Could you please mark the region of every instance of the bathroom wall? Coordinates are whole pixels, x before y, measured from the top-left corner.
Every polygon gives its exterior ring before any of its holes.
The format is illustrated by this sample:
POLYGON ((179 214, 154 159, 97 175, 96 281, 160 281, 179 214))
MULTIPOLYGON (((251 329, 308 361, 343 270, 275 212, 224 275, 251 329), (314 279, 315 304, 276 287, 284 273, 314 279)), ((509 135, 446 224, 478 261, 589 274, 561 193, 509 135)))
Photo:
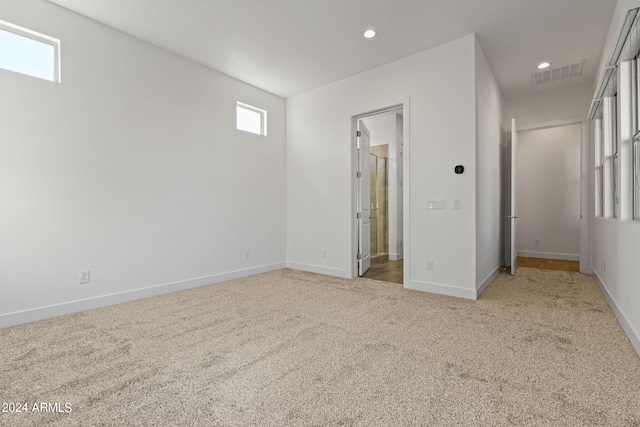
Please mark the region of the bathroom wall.
POLYGON ((387 154, 388 186, 388 258, 392 260, 402 259, 402 188, 401 184, 402 178, 402 114, 395 111, 367 117, 363 119, 371 134, 371 147, 384 144, 388 146, 387 154))

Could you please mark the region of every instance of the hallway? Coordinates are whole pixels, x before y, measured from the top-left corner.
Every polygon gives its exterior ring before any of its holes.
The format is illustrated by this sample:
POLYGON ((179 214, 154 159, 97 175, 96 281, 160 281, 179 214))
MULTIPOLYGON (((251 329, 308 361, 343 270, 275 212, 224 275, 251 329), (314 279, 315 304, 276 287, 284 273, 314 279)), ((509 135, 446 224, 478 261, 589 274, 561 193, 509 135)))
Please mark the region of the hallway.
POLYGON ((555 270, 566 271, 579 272, 579 261, 573 261, 550 259, 538 258, 522 257, 518 257, 518 267, 541 268, 539 269, 555 270))
POLYGON ((393 261, 388 259, 381 262, 372 263, 370 269, 364 274, 364 278, 395 283, 399 284, 403 284, 403 260, 393 261))

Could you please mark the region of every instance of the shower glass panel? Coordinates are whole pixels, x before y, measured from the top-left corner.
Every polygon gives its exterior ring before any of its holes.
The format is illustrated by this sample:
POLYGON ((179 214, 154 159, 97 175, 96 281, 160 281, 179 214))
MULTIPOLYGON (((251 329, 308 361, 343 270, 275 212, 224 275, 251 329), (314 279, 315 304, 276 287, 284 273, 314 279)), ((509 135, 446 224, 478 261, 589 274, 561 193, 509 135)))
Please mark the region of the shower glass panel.
POLYGON ((388 183, 387 158, 374 154, 370 154, 370 180, 371 214, 371 253, 372 261, 375 261, 374 257, 379 256, 386 259, 388 251, 388 183))

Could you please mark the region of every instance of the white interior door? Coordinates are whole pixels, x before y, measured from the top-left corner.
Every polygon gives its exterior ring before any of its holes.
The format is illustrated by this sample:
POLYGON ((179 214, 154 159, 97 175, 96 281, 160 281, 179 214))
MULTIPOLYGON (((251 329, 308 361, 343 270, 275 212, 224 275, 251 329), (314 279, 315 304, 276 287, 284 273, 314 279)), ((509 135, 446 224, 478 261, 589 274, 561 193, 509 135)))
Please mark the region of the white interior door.
POLYGON ((358 215, 359 237, 358 260, 358 266, 359 276, 362 276, 371 267, 371 233, 370 216, 371 218, 370 201, 370 135, 369 131, 362 121, 358 119, 358 195, 358 215))
POLYGON ((510 255, 511 265, 511 274, 514 276, 517 268, 517 218, 518 220, 517 211, 517 203, 516 176, 517 132, 515 118, 512 118, 511 127, 511 197, 510 214, 508 217, 511 223, 511 251, 510 255))

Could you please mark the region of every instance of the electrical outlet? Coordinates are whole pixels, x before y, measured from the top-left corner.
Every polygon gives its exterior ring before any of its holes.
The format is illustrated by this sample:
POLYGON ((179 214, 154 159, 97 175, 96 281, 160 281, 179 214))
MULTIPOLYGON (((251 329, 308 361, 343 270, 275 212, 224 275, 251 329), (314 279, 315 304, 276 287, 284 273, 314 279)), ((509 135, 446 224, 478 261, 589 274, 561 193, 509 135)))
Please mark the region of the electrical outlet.
POLYGON ((325 258, 327 257, 327 250, 326 248, 322 250, 322 257, 325 258))
POLYGON ((249 250, 245 250, 244 253, 244 259, 249 259, 250 257, 250 252, 249 250))
POLYGON ((427 270, 433 270, 434 268, 434 261, 429 259, 426 262, 426 266, 427 270))
POLYGON ((461 200, 459 198, 455 198, 454 197, 452 205, 453 204, 452 208, 457 210, 461 209, 461 200))
POLYGON ((90 270, 85 270, 87 271, 80 271, 79 274, 79 283, 81 284, 85 284, 90 282, 90 270))
POLYGON ((607 264, 605 260, 604 265, 604 271, 606 274, 607 268, 607 264))
POLYGON ((496 260, 496 251, 493 251, 493 260, 496 260))
POLYGON ((535 238, 534 241, 534 245, 539 246, 540 244, 540 238, 535 238))

